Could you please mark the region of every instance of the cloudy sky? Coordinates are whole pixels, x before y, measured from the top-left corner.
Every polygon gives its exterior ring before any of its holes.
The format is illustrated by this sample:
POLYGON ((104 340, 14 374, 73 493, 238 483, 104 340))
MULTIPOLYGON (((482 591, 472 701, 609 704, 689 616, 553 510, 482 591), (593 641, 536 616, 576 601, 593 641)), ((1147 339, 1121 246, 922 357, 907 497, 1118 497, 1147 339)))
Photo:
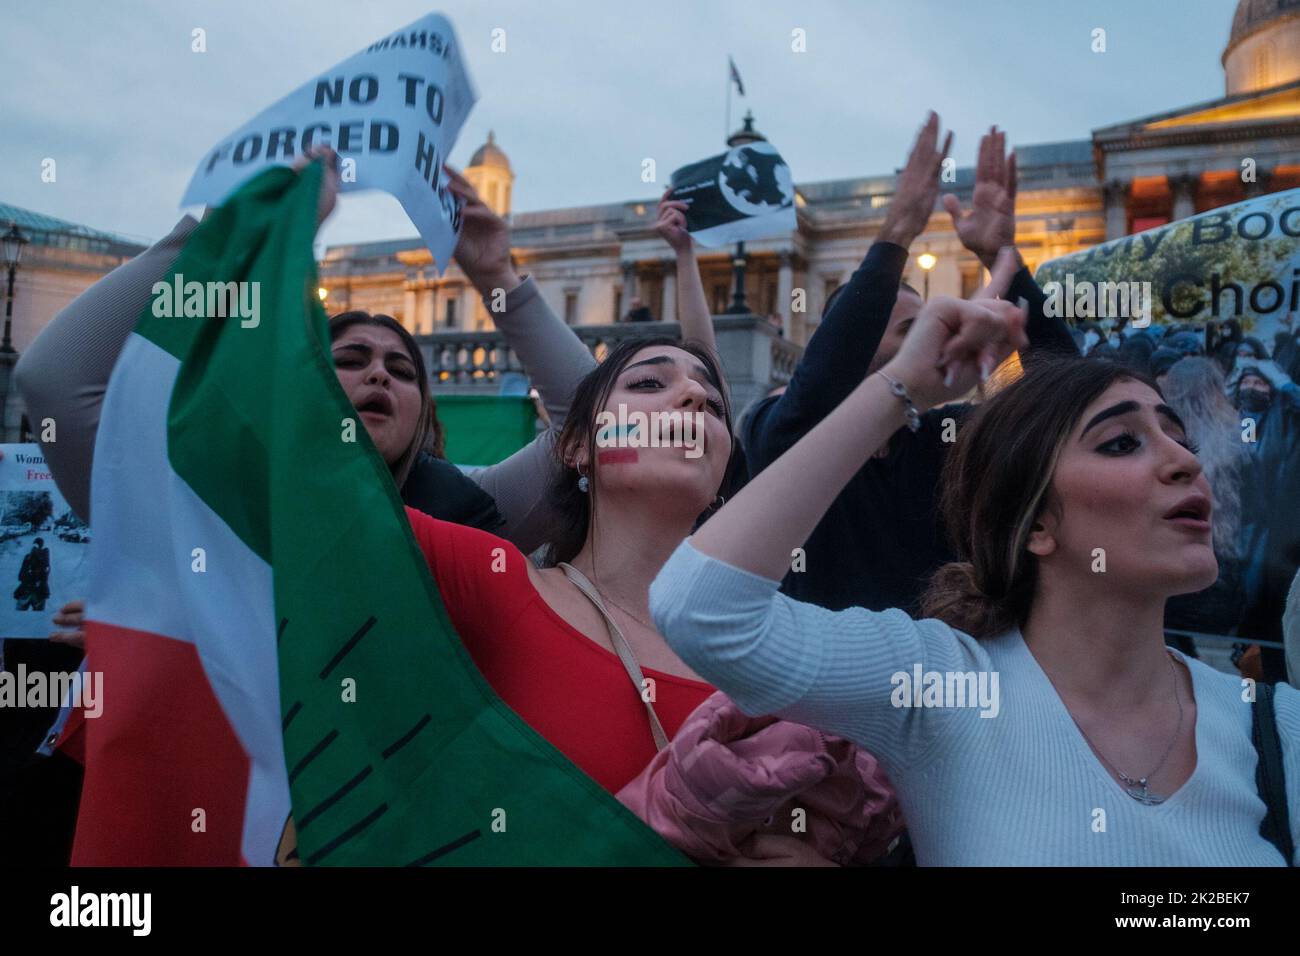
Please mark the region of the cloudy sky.
MULTIPOLYGON (((750 107, 760 129, 779 147, 800 182, 891 172, 897 167, 928 107, 955 130, 958 164, 971 163, 979 133, 995 121, 1008 130, 1012 144, 1087 138, 1091 129, 1223 95, 1221 56, 1236 0, 800 0, 443 0, 387 0, 364 3, 315 0, 43 0, 7 4, 0 32, 0 201, 149 240, 164 234, 176 219, 179 199, 199 160, 214 143, 275 100, 369 43, 435 9, 452 19, 480 97, 450 159, 463 165, 491 128, 516 169, 514 209, 531 210, 657 196, 640 179, 642 158, 655 157, 661 180, 675 167, 718 151, 723 141, 727 54, 734 56, 749 95, 733 100, 733 127, 750 107), (41 160, 57 159, 57 183, 41 182, 41 160), (207 53, 191 52, 191 30, 206 29, 207 53), (1092 53, 1092 30, 1106 29, 1106 53, 1092 53), (491 52, 492 30, 505 29, 506 53, 491 52), (805 30, 807 52, 791 51, 791 33, 805 30)), ((322 236, 328 244, 407 236, 416 232, 394 200, 371 194, 346 197, 322 236)))

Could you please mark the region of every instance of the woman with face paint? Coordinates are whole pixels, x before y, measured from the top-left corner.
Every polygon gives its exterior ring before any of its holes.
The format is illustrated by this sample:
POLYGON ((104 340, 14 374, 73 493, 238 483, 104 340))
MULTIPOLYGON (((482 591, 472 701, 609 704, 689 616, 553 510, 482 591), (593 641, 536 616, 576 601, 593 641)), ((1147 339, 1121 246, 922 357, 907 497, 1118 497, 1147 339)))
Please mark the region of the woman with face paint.
POLYGON ((983 405, 962 430, 946 467, 942 511, 960 559, 937 572, 918 620, 898 610, 834 612, 792 600, 777 591, 790 559, 846 482, 893 431, 978 382, 978 366, 1025 344, 1019 318, 1005 303, 936 299, 925 307, 898 355, 679 546, 651 588, 653 618, 685 662, 730 695, 747 714, 773 714, 869 745, 893 780, 921 865, 1285 865, 1295 861, 1300 832, 1300 692, 1281 684, 1273 697, 1286 788, 1257 788, 1251 711, 1238 680, 1165 648, 1163 623, 1166 598, 1203 589, 1216 579, 1210 487, 1180 420, 1147 377, 1113 360, 1043 360, 983 405))
POLYGON ((620 343, 579 385, 556 449, 559 467, 549 492, 549 507, 558 517, 550 535, 552 567, 537 569, 518 549, 491 534, 434 520, 408 509, 417 541, 425 554, 457 631, 490 684, 517 713, 612 793, 635 777, 685 720, 714 690, 676 656, 650 621, 648 585, 664 561, 703 516, 718 504, 732 455, 730 404, 719 366, 708 348, 667 338, 649 338, 620 343))

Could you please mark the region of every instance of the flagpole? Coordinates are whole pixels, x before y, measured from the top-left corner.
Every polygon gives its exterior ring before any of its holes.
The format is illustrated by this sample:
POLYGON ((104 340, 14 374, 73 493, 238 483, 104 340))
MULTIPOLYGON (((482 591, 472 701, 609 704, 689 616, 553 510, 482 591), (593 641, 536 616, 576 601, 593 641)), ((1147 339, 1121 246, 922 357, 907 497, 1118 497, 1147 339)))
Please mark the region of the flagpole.
POLYGON ((731 134, 730 114, 732 80, 731 73, 731 61, 729 57, 726 81, 727 90, 726 103, 726 110, 724 136, 724 143, 731 134))

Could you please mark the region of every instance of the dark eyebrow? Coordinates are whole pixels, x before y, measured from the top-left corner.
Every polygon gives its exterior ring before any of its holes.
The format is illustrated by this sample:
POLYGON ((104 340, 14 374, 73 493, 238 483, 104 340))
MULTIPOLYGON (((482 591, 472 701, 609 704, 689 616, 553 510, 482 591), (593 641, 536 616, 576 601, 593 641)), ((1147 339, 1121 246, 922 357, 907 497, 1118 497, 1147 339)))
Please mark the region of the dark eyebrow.
POLYGON ((630 364, 624 368, 624 372, 640 366, 658 364, 675 364, 672 358, 666 355, 658 355, 651 358, 630 364))
MULTIPOLYGON (((360 343, 345 343, 345 344, 333 346, 335 351, 348 351, 357 352, 367 356, 372 355, 372 348, 368 345, 360 343)), ((414 361, 407 352, 396 350, 391 350, 384 355, 386 361, 398 358, 414 365, 414 361)))
MULTIPOLYGON (((1081 439, 1091 429, 1102 422, 1111 418, 1131 413, 1140 410, 1141 406, 1136 401, 1132 400, 1119 403, 1099 413, 1091 419, 1081 434, 1081 439)), ((1157 404, 1154 409, 1156 413, 1165 417, 1185 433, 1186 428, 1182 420, 1172 408, 1165 404, 1157 404)))
MULTIPOLYGON (((639 366, 661 364, 671 364, 676 365, 674 358, 668 355, 659 355, 638 362, 632 363, 625 367, 623 371, 626 372, 639 366)), ((709 383, 720 392, 722 391, 721 385, 705 366, 696 362, 694 367, 699 376, 709 383)))

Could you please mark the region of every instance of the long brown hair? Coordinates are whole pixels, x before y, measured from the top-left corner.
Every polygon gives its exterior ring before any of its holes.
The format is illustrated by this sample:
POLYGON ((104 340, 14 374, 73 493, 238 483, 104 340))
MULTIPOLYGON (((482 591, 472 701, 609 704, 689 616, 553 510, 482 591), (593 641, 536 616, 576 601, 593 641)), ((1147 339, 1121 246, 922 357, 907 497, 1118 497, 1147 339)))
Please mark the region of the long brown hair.
POLYGON ((669 346, 681 349, 699 360, 722 395, 723 415, 728 434, 732 436, 731 454, 720 491, 725 494, 739 466, 738 445, 734 435, 730 397, 717 359, 705 347, 670 336, 649 336, 625 340, 612 349, 601 363, 584 377, 577 387, 564 425, 556 441, 556 453, 559 463, 549 490, 549 499, 558 520, 549 537, 551 544, 548 559, 550 563, 571 561, 584 546, 596 506, 596 436, 599 412, 604 408, 616 379, 639 351, 648 347, 669 346), (568 463, 584 448, 588 453, 588 490, 584 492, 578 488, 580 473, 568 463))
POLYGON ((396 319, 389 315, 353 310, 330 316, 329 327, 331 342, 335 341, 350 327, 357 325, 372 325, 392 331, 399 337, 413 364, 421 391, 421 406, 412 440, 397 461, 390 465, 390 471, 399 490, 403 487, 420 452, 426 449, 435 410, 423 355, 413 337, 396 319))
POLYGON ((1020 380, 1006 387, 979 408, 962 427, 956 445, 944 466, 940 509, 946 531, 959 559, 936 570, 920 605, 923 616, 937 618, 977 638, 993 637, 1024 624, 1033 598, 1038 571, 1036 559, 1026 548, 1033 525, 1045 508, 1054 506, 1048 493, 1061 451, 1086 407, 1116 382, 1128 380, 1142 382, 1160 394, 1158 386, 1146 375, 1111 359, 1044 356, 1036 356, 1020 380))

